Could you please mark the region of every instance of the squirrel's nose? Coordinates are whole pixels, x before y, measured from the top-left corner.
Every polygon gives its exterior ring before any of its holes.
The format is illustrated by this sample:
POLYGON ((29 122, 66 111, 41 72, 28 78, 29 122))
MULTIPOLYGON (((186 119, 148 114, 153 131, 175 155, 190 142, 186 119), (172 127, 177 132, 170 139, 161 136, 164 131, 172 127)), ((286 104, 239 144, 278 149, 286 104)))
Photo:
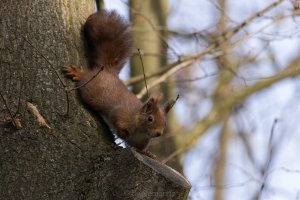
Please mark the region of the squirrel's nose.
POLYGON ((156 133, 156 137, 160 137, 162 134, 162 132, 161 131, 157 131, 156 133))

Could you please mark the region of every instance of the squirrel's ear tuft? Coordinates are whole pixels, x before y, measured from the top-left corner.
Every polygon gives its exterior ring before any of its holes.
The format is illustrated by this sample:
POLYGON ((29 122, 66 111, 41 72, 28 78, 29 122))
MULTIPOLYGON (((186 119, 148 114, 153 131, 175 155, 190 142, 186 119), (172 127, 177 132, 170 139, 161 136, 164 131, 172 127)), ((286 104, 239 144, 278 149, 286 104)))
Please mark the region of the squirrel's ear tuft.
POLYGON ((171 109, 175 103, 174 100, 171 100, 167 101, 164 105, 164 111, 166 115, 171 109))
POLYGON ((164 106, 164 111, 166 115, 172 108, 176 102, 179 98, 179 96, 178 94, 175 100, 170 100, 166 102, 164 106))
POLYGON ((141 110, 142 112, 146 113, 150 113, 154 111, 154 110, 158 108, 158 104, 161 98, 161 95, 154 95, 150 97, 144 104, 141 110))
POLYGON ((155 99, 152 97, 150 97, 144 104, 141 110, 141 112, 147 113, 152 111, 153 110, 153 106, 155 102, 155 99))

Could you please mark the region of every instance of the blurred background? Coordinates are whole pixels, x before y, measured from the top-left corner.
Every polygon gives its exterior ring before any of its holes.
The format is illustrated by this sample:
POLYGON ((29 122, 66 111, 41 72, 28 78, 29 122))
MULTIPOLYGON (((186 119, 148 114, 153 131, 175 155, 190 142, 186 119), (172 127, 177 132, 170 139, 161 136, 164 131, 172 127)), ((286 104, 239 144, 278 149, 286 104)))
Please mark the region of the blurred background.
POLYGON ((143 59, 150 94, 159 91, 163 92, 165 99, 180 97, 168 119, 168 128, 163 137, 152 142, 151 151, 157 155, 159 160, 184 174, 192 185, 189 198, 193 200, 250 199, 291 199, 300 200, 300 122, 300 98, 300 35, 299 26, 300 2, 295 0, 146 0, 107 0, 98 4, 110 10, 115 9, 131 22, 134 35, 136 48, 128 65, 122 72, 122 80, 142 99, 147 98, 138 48, 143 59))

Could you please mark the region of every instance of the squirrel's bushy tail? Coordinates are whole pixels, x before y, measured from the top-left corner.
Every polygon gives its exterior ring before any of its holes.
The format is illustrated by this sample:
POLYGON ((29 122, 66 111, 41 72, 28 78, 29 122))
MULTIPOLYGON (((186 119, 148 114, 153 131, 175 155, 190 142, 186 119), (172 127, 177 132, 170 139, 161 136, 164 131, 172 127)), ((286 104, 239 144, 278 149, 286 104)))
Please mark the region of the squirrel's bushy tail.
POLYGON ((133 42, 133 37, 131 32, 129 23, 127 22, 119 15, 114 11, 99 11, 89 16, 84 26, 84 34, 86 38, 89 51, 89 56, 90 64, 92 68, 99 67, 103 66, 105 70, 106 69, 115 71, 118 73, 122 68, 126 60, 130 55, 132 50, 133 42))

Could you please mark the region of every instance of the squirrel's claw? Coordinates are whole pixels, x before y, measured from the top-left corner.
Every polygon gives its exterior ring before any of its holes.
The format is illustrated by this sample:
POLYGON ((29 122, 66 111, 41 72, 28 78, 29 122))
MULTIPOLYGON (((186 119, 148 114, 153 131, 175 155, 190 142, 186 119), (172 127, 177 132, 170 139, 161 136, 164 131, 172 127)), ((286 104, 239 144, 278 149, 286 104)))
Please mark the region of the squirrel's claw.
POLYGON ((76 67, 70 66, 65 66, 62 68, 62 72, 66 75, 66 77, 70 78, 74 81, 79 81, 81 78, 82 72, 75 68, 76 67))

